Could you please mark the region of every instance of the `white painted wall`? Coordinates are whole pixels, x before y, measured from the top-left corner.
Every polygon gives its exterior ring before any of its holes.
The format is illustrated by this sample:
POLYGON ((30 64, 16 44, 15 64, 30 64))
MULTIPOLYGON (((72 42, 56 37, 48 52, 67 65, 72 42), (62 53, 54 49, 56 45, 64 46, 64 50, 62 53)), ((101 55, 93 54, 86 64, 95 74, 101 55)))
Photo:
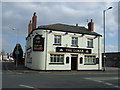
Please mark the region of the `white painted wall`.
MULTIPOLYGON (((27 41, 26 47, 29 48, 27 47, 32 47, 33 43, 33 39, 36 34, 36 32, 41 35, 45 38, 44 43, 44 50, 43 52, 33 51, 31 53, 30 57, 32 57, 32 63, 27 63, 28 60, 29 62, 29 57, 26 57, 25 62, 25 66, 31 68, 31 69, 42 70, 71 70, 71 54, 74 54, 72 53, 65 53, 64 56, 64 64, 62 65, 54 65, 56 64, 52 65, 48 63, 50 63, 50 53, 47 52, 55 52, 56 48, 56 47, 60 47, 56 45, 52 45, 54 44, 54 35, 57 34, 62 34, 62 40, 60 48, 61 47, 71 47, 72 49, 71 44, 71 35, 75 35, 72 33, 67 33, 69 34, 65 35, 64 36, 65 32, 52 31, 50 34, 48 29, 47 31, 45 30, 35 30, 34 32, 33 30, 33 34, 30 37, 31 40, 27 41), (69 56, 69 64, 66 64, 66 57, 69 56), (46 38, 47 36, 47 40, 46 38), (46 45, 47 43, 47 47, 46 45)), ((99 66, 98 64, 94 65, 84 65, 84 54, 81 54, 75 53, 78 54, 78 70, 99 70, 97 69, 101 70, 102 68, 101 56, 101 37, 99 37, 100 39, 98 39, 98 37, 97 36, 93 41, 94 48, 89 48, 92 49, 92 54, 96 54, 97 55, 95 56, 100 58, 99 62, 99 66), (83 64, 80 64, 80 57, 83 57, 83 64), (98 41, 99 40, 100 40, 99 47, 98 49, 98 41)), ((75 34, 79 36, 78 39, 78 45, 79 47, 77 48, 87 48, 88 50, 87 45, 87 40, 86 36, 88 37, 92 37, 92 38, 96 36, 86 35, 85 35, 81 37, 80 38, 81 34, 75 34)), ((74 46, 73 48, 75 48, 74 46)))

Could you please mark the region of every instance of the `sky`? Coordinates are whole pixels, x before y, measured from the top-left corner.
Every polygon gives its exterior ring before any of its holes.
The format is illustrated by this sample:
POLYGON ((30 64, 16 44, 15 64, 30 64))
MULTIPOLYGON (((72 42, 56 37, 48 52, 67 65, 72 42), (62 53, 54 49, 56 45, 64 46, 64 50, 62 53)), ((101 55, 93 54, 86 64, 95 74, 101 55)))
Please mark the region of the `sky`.
MULTIPOLYGON (((95 32, 99 33, 99 34, 103 35, 103 10, 107 9, 107 8, 112 6, 113 8, 110 10, 106 11, 106 52, 114 52, 118 51, 118 2, 2 2, 2 4, 0 4, 0 7, 2 7, 2 11, 0 9, 0 11, 2 14, 2 16, 0 16, 1 21, 2 19, 2 24, 0 22, 0 25, 2 25, 2 33, 1 31, 0 37, 2 37, 2 39, 0 39, 0 43, 2 43, 2 49, 7 52, 13 52, 14 46, 15 48, 16 43, 20 43, 22 47, 23 51, 25 51, 25 46, 26 42, 25 37, 27 37, 28 33, 28 24, 29 22, 32 18, 34 12, 36 12, 37 18, 37 27, 41 25, 45 25, 59 23, 67 24, 72 25, 79 24, 79 26, 85 26, 87 29, 87 25, 91 18, 93 21, 95 25, 95 32)), ((103 46, 103 36, 102 38, 102 48, 103 46)))

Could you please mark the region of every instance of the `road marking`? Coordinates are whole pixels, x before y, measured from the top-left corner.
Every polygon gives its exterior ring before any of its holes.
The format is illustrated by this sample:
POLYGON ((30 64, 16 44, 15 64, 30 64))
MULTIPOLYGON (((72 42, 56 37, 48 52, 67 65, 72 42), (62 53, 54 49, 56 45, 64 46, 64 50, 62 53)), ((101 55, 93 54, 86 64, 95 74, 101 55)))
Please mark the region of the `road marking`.
POLYGON ((90 80, 93 78, 84 78, 90 80))
POLYGON ((20 85, 18 86, 29 88, 35 88, 30 86, 25 85, 20 85))
POLYGON ((27 88, 32 88, 34 90, 40 90, 40 89, 33 87, 26 85, 19 85, 19 86, 27 88))
POLYGON ((103 81, 98 80, 94 80, 91 78, 86 78, 84 79, 92 80, 96 82, 103 83, 103 81))
POLYGON ((119 86, 113 86, 116 88, 120 88, 119 86))
POLYGON ((114 85, 110 83, 105 83, 103 84, 110 85, 114 85))
MULTIPOLYGON (((93 80, 96 78, 86 78, 84 79, 90 80, 101 83, 107 85, 117 88, 119 88, 119 86, 115 85, 114 84, 101 81, 99 79, 97 80, 93 80)), ((113 80, 116 79, 115 77, 113 80)), ((102 80, 103 80, 103 79, 102 78, 102 80)))

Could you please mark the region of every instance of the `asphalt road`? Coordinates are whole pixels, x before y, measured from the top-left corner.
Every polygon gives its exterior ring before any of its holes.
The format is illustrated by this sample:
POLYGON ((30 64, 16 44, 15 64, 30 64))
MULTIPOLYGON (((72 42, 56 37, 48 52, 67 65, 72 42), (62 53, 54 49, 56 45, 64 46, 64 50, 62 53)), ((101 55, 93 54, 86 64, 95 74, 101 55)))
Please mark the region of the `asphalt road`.
POLYGON ((39 88, 114 88, 118 89, 119 88, 118 81, 119 81, 118 76, 118 72, 115 70, 109 70, 105 72, 99 71, 66 71, 33 71, 25 69, 17 71, 15 70, 9 70, 8 65, 10 64, 8 63, 3 63, 2 80, 2 88, 31 88, 37 90, 39 88))

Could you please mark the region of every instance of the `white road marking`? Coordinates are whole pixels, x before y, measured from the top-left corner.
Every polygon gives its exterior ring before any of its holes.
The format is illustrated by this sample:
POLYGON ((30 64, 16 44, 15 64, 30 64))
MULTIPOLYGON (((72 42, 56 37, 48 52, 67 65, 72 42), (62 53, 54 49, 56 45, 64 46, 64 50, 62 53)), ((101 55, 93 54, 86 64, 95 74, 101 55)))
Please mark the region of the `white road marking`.
POLYGON ((93 78, 84 78, 90 80, 93 78))
POLYGON ((113 86, 116 88, 120 88, 119 86, 113 86))
POLYGON ((110 83, 105 83, 103 84, 110 85, 114 85, 110 83))
POLYGON ((25 85, 20 85, 18 86, 29 88, 35 88, 30 86, 25 85))
MULTIPOLYGON (((111 86, 116 88, 120 88, 120 87, 111 83, 104 82, 99 80, 104 80, 103 78, 101 79, 100 78, 84 78, 88 80, 91 80, 96 82, 98 82, 109 86, 111 86)), ((117 78, 114 78, 112 80, 118 79, 117 78)), ((108 78, 107 79, 108 80, 108 78)), ((106 80, 106 79, 105 80, 106 80)), ((110 79, 111 80, 111 79, 110 79)))

